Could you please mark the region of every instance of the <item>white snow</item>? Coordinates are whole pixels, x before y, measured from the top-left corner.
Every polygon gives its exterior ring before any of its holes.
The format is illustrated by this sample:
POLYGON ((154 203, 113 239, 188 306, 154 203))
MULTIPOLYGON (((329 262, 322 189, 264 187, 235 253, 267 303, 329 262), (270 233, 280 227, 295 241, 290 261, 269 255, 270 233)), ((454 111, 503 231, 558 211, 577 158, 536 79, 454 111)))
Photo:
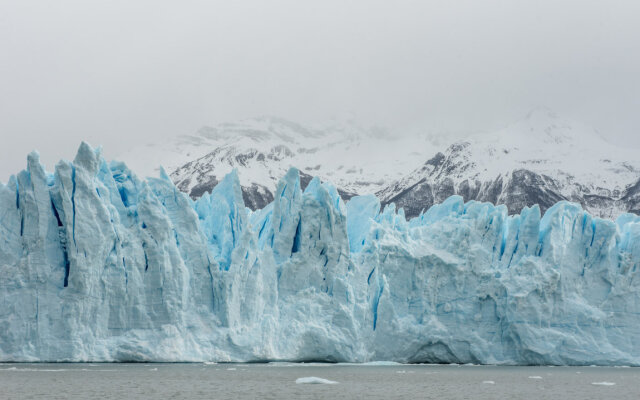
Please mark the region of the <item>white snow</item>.
MULTIPOLYGON (((612 194, 623 191, 627 187, 638 182, 640 175, 640 160, 637 156, 638 149, 620 147, 607 142, 595 130, 575 121, 560 117, 545 109, 536 109, 523 119, 495 132, 474 135, 457 142, 445 150, 441 149, 447 160, 447 174, 431 176, 432 169, 424 166, 406 174, 404 178, 387 186, 379 194, 385 198, 390 198, 422 181, 435 185, 444 180, 450 180, 456 188, 466 181, 473 186, 475 182, 492 182, 499 178, 506 182, 513 171, 523 169, 551 178, 558 184, 560 194, 569 199, 573 197, 574 193, 616 197, 612 194)), ((592 212, 601 217, 614 219, 625 210, 593 208, 592 212)))
MULTIPOLYGON (((594 129, 571 119, 560 117, 546 109, 536 109, 522 119, 494 132, 472 135, 440 144, 430 136, 393 135, 361 127, 351 122, 329 124, 317 127, 308 127, 274 117, 257 118, 202 129, 196 134, 141 148, 133 148, 119 157, 141 175, 157 176, 159 165, 163 165, 176 181, 188 181, 181 189, 187 192, 213 175, 219 180, 236 167, 242 186, 261 185, 273 193, 280 179, 292 165, 305 173, 333 183, 339 188, 360 195, 378 193, 388 198, 424 179, 451 179, 456 188, 463 182, 489 182, 509 176, 512 171, 523 168, 553 179, 560 185, 560 193, 566 198, 572 198, 574 192, 593 195, 609 195, 620 192, 640 179, 640 163, 636 150, 607 143, 594 129), (454 166, 445 177, 434 178, 425 175, 424 163, 442 151, 454 166), (188 161, 192 163, 188 168, 177 170, 188 161), (453 145, 459 150, 453 154, 453 145)), ((607 218, 616 218, 623 210, 601 210, 594 208, 592 212, 607 218)))
MULTIPOLYGON (((170 174, 187 162, 195 161, 194 169, 208 168, 219 179, 237 167, 241 185, 256 183, 274 191, 280 178, 293 166, 308 174, 330 181, 342 189, 360 194, 377 192, 388 182, 398 179, 425 161, 424 157, 435 152, 436 148, 427 137, 416 137, 392 135, 373 128, 364 128, 352 122, 333 122, 319 126, 305 126, 276 117, 260 117, 200 129, 195 135, 178 137, 174 140, 133 148, 117 157, 125 162, 142 176, 157 176, 161 164, 170 174), (261 161, 255 157, 248 160, 245 166, 235 157, 254 152, 262 152, 267 158, 261 161)), ((179 173, 173 179, 185 179, 190 173, 179 173)), ((197 184, 193 178, 189 188, 197 184)))

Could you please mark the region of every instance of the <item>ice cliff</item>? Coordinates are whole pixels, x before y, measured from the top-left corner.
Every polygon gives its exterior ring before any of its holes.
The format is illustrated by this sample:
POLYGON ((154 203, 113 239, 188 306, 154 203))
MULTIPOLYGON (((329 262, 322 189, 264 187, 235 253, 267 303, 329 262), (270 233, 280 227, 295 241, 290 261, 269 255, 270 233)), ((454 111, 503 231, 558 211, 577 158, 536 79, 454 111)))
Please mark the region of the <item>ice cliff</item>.
POLYGON ((58 162, 52 175, 43 169, 36 152, 28 156, 28 167, 0 188, 0 361, 234 361, 289 360, 439 362, 479 363, 640 365, 640 217, 624 214, 616 222, 594 218, 573 203, 559 202, 542 216, 537 206, 508 217, 506 207, 451 198, 409 221, 391 205, 382 210, 375 196, 357 196, 345 204, 333 186, 315 179, 302 192, 298 171, 292 168, 279 183, 273 203, 255 213, 245 208, 237 175, 231 172, 215 189, 195 202, 178 190, 166 175, 141 181, 121 162, 106 163, 98 151, 82 143, 74 162, 58 162))

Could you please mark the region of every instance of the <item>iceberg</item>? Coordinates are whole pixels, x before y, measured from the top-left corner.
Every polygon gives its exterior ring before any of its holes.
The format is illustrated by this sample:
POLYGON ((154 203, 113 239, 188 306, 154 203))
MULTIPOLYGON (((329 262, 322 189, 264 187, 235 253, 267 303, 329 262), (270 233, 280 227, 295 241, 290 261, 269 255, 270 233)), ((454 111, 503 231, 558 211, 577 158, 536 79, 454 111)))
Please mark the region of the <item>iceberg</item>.
POLYGON ((296 379, 295 383, 298 384, 338 384, 338 382, 329 380, 323 378, 315 377, 304 377, 296 379))
POLYGON ((575 204, 561 201, 541 215, 539 207, 524 208, 519 215, 509 216, 505 206, 469 201, 455 195, 407 222, 403 210, 390 205, 382 209, 376 196, 356 196, 345 204, 334 186, 315 178, 302 191, 299 172, 293 168, 280 180, 273 202, 255 213, 245 207, 237 173, 232 171, 210 192, 194 202, 175 187, 164 171, 158 178, 139 179, 124 163, 105 161, 100 152, 83 142, 73 162, 60 161, 52 174, 45 171, 36 152, 29 154, 27 168, 0 186, 0 361, 181 361, 214 362, 283 361, 514 364, 537 365, 640 365, 640 217, 626 213, 614 222, 593 217, 575 204))

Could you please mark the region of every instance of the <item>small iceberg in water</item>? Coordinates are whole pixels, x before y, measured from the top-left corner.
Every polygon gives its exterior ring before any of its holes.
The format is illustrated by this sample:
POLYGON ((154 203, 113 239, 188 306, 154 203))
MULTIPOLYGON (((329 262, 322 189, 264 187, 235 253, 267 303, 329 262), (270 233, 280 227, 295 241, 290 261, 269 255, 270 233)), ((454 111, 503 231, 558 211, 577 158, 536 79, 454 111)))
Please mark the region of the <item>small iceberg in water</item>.
POLYGON ((338 382, 329 380, 323 378, 315 377, 304 377, 296 379, 296 384, 338 384, 338 382))

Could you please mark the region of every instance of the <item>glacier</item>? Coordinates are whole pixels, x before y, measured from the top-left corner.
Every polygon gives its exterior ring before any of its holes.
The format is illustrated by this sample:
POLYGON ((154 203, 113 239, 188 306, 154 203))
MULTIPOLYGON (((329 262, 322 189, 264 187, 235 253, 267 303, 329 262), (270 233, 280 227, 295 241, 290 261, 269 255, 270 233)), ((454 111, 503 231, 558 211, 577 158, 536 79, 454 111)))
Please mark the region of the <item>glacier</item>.
POLYGON ((82 143, 73 162, 60 161, 52 174, 45 171, 36 152, 29 154, 27 168, 0 186, 0 361, 286 361, 460 363, 549 365, 640 365, 640 217, 626 213, 613 221, 593 217, 576 204, 560 201, 542 215, 538 206, 523 209, 520 214, 509 216, 506 207, 471 201, 454 196, 410 220, 392 204, 382 208, 376 196, 358 196, 344 203, 334 186, 315 178, 302 191, 299 172, 292 167, 279 183, 272 203, 254 212, 245 207, 237 172, 231 172, 211 191, 195 201, 177 189, 163 170, 158 178, 139 179, 123 162, 105 162, 100 151, 82 143))

